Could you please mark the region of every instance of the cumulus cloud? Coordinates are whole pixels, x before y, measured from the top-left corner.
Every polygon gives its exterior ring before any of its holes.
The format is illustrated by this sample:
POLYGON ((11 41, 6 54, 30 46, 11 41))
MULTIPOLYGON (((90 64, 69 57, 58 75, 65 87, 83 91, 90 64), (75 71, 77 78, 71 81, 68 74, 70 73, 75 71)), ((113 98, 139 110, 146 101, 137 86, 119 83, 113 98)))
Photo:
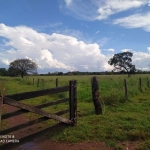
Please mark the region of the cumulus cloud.
POLYGON ((67 14, 79 19, 86 20, 102 20, 106 19, 110 16, 114 14, 115 14, 134 8, 138 8, 144 5, 149 5, 149 0, 114 0, 116 1, 108 0, 99 0, 101 1, 95 0, 90 1, 80 0, 73 1, 69 0, 61 0, 61 1, 66 3, 60 3, 60 9, 61 11, 66 13, 67 11, 67 14))
POLYGON ((111 68, 112 67, 107 64, 107 57, 101 53, 101 51, 97 43, 91 44, 87 44, 82 41, 80 41, 76 38, 74 37, 61 34, 58 34, 54 33, 50 35, 51 34, 40 33, 33 29, 25 26, 21 26, 11 27, 7 26, 4 24, 0 24, 0 37, 3 38, 8 39, 2 42, 1 45, 3 45, 3 51, 0 51, 0 66, 7 66, 8 68, 9 63, 14 60, 20 58, 29 58, 36 62, 39 66, 39 71, 45 70, 46 72, 50 72, 51 70, 60 71, 71 71, 75 70, 84 71, 103 71, 111 69, 111 68))
MULTIPOLYGON (((74 37, 61 34, 55 34, 57 33, 50 34, 40 33, 33 29, 28 27, 24 26, 9 27, 4 24, 0 24, 0 48, 3 47, 0 50, 0 66, 8 68, 9 63, 16 59, 23 58, 27 58, 31 59, 38 64, 39 68, 38 69, 39 72, 44 73, 55 71, 61 71, 65 72, 70 71, 108 71, 113 68, 107 63, 109 59, 114 55, 115 50, 112 48, 107 49, 107 55, 102 54, 101 50, 98 44, 94 43, 88 44, 74 37)), ((148 53, 140 52, 136 52, 131 49, 124 49, 121 51, 133 51, 133 62, 137 68, 145 68, 150 69, 150 62, 149 64, 150 56, 150 47, 147 47, 148 53)))
POLYGON ((117 24, 124 27, 129 28, 142 28, 146 31, 150 32, 150 18, 149 20, 150 16, 150 12, 143 14, 135 14, 127 17, 121 18, 114 20, 114 24, 117 24))
POLYGON ((133 51, 133 64, 135 64, 137 69, 140 69, 148 71, 150 70, 150 60, 149 62, 150 58, 150 53, 138 52, 133 51))
POLYGON ((147 47, 148 52, 150 55, 150 47, 147 47))
POLYGON ((124 52, 129 51, 133 53, 132 62, 136 67, 136 68, 142 70, 140 69, 147 71, 149 71, 150 69, 150 60, 149 62, 150 58, 150 47, 147 47, 148 52, 147 53, 143 52, 135 51, 131 49, 127 49, 126 47, 126 49, 122 49, 121 52, 124 52))

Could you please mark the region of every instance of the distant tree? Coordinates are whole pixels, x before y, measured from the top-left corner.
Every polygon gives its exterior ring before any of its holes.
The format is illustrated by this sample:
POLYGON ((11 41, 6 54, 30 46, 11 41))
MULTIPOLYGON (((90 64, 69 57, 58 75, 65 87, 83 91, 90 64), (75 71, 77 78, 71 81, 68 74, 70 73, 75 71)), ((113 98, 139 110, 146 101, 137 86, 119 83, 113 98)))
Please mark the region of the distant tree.
POLYGON ((0 76, 7 76, 7 72, 8 73, 6 69, 7 68, 0 68, 0 76))
POLYGON ((138 74, 142 74, 143 71, 140 69, 138 69, 137 72, 138 74))
POLYGON ((22 79, 23 78, 25 74, 30 73, 35 73, 37 70, 37 64, 31 60, 29 59, 18 59, 10 63, 9 68, 9 69, 11 72, 15 71, 13 72, 17 71, 17 74, 21 74, 22 79))
POLYGON ((58 75, 63 75, 63 72, 58 72, 57 76, 58 75))
POLYGON ((136 69, 134 64, 133 66, 132 62, 131 64, 132 60, 133 53, 129 52, 124 52, 116 54, 108 61, 108 64, 113 65, 114 68, 113 71, 127 72, 127 73, 129 77, 131 73, 135 73, 136 69))

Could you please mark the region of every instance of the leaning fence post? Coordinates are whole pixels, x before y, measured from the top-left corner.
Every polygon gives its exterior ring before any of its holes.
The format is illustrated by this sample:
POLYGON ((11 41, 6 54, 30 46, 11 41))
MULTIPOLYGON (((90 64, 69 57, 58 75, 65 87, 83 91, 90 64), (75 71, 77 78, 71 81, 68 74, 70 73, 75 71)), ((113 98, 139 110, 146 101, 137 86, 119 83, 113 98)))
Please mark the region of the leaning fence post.
POLYGON ((98 116, 98 114, 102 114, 102 108, 99 96, 99 88, 98 81, 96 77, 92 77, 91 83, 92 85, 92 96, 95 109, 95 112, 98 116))
POLYGON ((142 82, 140 77, 139 80, 139 90, 142 91, 142 82))
POLYGON ((70 118, 71 122, 72 120, 72 125, 76 125, 77 123, 77 91, 76 84, 76 80, 71 80, 73 81, 69 81, 69 100, 70 98, 69 104, 70 118))
POLYGON ((58 87, 58 78, 56 78, 56 87, 58 87))
POLYGON ((124 79, 124 83, 125 91, 125 97, 127 100, 128 96, 128 90, 127 83, 126 79, 124 79))

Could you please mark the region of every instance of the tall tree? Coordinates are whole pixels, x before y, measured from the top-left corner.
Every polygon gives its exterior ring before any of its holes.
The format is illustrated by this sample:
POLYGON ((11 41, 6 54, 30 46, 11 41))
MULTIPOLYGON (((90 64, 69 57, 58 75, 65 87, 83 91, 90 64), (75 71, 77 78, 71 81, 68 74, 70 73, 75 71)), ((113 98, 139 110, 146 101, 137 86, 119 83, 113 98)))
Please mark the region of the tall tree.
POLYGON ((23 78, 25 74, 29 73, 33 73, 37 71, 37 64, 31 60, 29 59, 16 59, 18 60, 14 60, 14 61, 10 63, 9 68, 9 69, 14 70, 18 70, 16 71, 20 72, 22 78, 23 78))
POLYGON ((129 77, 130 75, 130 74, 135 72, 136 70, 135 65, 132 64, 131 61, 132 63, 132 59, 133 53, 131 52, 123 52, 121 53, 115 54, 108 62, 108 64, 113 65, 114 68, 113 71, 127 72, 128 74, 129 77))
POLYGON ((20 70, 17 68, 9 67, 8 70, 8 75, 12 77, 13 77, 17 76, 21 74, 20 70))

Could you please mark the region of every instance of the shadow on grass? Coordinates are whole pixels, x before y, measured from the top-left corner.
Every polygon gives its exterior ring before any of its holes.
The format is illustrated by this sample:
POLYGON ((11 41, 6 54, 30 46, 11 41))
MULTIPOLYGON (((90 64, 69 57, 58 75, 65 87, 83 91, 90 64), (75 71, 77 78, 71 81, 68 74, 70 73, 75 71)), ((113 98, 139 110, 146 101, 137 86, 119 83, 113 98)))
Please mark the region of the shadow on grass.
MULTIPOLYGON (((33 143, 30 141, 34 141, 33 140, 41 138, 43 136, 47 136, 47 133, 51 133, 51 137, 55 135, 56 134, 58 134, 58 132, 63 132, 64 129, 68 127, 68 125, 63 123, 59 123, 59 124, 54 125, 50 127, 44 129, 35 133, 31 134, 21 138, 18 143, 4 143, 4 144, 0 146, 0 149, 7 150, 13 150, 11 149, 16 148, 16 150, 19 146, 24 145, 28 145, 28 143, 33 143)), ((48 136, 47 138, 49 138, 48 136)))

